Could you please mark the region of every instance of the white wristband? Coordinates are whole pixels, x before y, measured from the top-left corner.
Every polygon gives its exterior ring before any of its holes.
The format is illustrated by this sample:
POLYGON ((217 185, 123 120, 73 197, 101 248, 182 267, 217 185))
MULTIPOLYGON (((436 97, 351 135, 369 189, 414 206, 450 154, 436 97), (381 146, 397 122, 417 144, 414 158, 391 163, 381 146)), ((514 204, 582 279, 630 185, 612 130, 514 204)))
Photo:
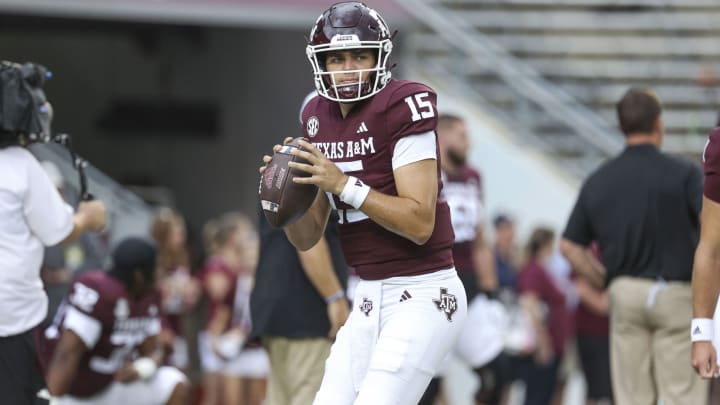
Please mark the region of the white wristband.
POLYGON ((325 299, 326 304, 331 304, 345 297, 345 292, 341 289, 334 294, 326 298, 325 299))
POLYGON ((714 336, 714 323, 712 319, 706 318, 694 318, 691 322, 691 342, 704 341, 712 341, 714 336))
POLYGON ((154 375, 157 369, 157 364, 153 359, 146 357, 142 357, 137 359, 133 362, 133 366, 138 374, 139 378, 143 380, 147 380, 154 375))
POLYGON ((340 200, 352 206, 356 209, 358 209, 362 206, 370 191, 370 187, 365 184, 360 180, 353 176, 349 176, 347 181, 342 191, 339 196, 340 200))

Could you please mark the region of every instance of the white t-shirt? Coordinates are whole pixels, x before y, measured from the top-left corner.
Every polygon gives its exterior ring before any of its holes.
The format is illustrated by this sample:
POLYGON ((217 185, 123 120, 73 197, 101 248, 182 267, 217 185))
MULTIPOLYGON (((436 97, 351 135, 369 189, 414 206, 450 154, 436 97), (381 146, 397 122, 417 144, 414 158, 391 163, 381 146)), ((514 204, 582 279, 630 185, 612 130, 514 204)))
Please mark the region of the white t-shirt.
POLYGON ((67 237, 73 229, 73 209, 65 203, 57 190, 39 163, 29 151, 21 147, 0 148, 0 224, 0 336, 14 335, 27 331, 40 323, 45 317, 47 310, 47 298, 39 275, 45 246, 55 245, 67 237))
POLYGON ((405 165, 428 159, 436 160, 436 138, 434 130, 427 132, 404 137, 397 141, 393 152, 392 163, 393 171, 405 165))

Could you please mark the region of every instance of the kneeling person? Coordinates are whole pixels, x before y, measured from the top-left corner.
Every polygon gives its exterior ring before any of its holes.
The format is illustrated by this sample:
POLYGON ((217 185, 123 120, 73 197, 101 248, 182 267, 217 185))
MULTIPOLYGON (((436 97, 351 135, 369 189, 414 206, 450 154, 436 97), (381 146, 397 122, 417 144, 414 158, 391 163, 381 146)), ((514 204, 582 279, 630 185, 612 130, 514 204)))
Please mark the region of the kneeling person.
POLYGON ((110 271, 93 271, 82 274, 72 284, 67 298, 60 307, 54 324, 45 331, 39 350, 42 358, 50 361, 46 368, 46 379, 49 392, 53 397, 51 404, 72 405, 77 404, 98 405, 127 403, 137 405, 184 404, 187 396, 187 384, 185 376, 176 368, 160 366, 163 354, 157 341, 157 335, 160 331, 159 296, 155 289, 156 249, 147 242, 138 238, 130 238, 121 242, 113 253, 114 264, 110 271))

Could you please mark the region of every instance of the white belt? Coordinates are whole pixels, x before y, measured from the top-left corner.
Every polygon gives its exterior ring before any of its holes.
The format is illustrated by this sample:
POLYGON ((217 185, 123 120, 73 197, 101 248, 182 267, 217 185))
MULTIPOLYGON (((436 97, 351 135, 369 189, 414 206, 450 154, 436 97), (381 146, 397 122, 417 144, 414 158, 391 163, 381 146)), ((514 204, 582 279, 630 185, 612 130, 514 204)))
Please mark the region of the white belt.
POLYGON ((338 212, 339 219, 339 223, 343 224, 346 223, 351 223, 360 221, 370 218, 360 210, 352 209, 342 210, 344 209, 340 209, 336 212, 338 212))

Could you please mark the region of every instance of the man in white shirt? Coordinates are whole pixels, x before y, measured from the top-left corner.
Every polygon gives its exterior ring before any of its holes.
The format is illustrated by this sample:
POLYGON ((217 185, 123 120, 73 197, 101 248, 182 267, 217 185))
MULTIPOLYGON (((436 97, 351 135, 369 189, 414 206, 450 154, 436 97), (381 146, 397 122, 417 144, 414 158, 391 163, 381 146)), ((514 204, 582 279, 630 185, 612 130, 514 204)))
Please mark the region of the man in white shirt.
POLYGON ((104 204, 100 201, 82 202, 76 213, 64 202, 56 188, 33 155, 25 148, 28 144, 48 139, 51 110, 42 90, 43 78, 35 75, 45 69, 33 64, 20 65, 2 62, 0 66, 0 96, 7 102, 0 111, 0 201, 0 309, 0 389, 3 403, 18 405, 32 404, 42 380, 35 367, 36 359, 32 331, 45 317, 47 310, 47 297, 43 290, 40 273, 44 247, 73 240, 86 230, 100 231, 104 228, 106 219, 104 204))

